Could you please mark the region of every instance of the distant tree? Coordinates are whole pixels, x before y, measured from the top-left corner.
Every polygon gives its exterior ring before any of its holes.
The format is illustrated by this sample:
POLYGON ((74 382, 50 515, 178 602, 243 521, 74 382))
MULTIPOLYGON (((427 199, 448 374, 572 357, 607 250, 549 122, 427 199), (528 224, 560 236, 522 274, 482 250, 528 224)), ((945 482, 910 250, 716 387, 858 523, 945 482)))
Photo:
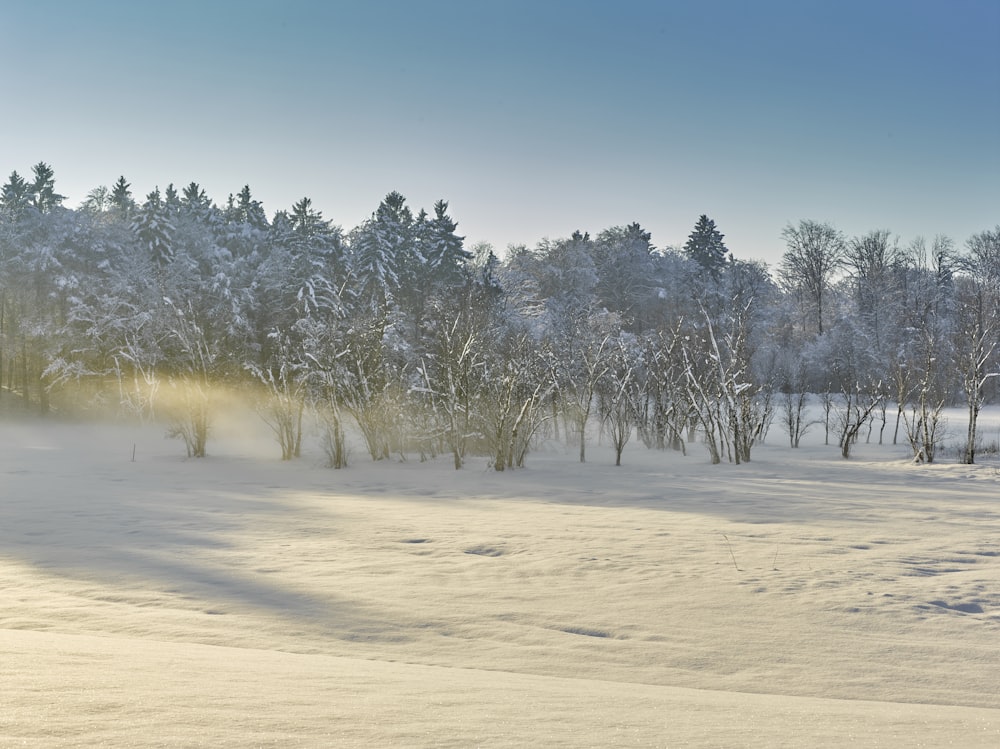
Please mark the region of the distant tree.
POLYGON ((46 213, 61 205, 65 197, 55 192, 55 181, 53 168, 44 162, 40 162, 33 167, 34 181, 31 187, 32 199, 32 204, 39 212, 46 213))
POLYGON ((1000 224, 992 230, 986 230, 975 234, 967 240, 967 254, 957 262, 959 267, 971 276, 981 288, 987 300, 993 307, 991 311, 1000 317, 1000 224))
POLYGON ((119 214, 123 218, 128 218, 136 208, 136 204, 131 192, 129 184, 122 175, 111 189, 110 199, 111 205, 119 214))
POLYGON ((195 182, 191 182, 187 186, 183 188, 181 194, 178 199, 180 205, 188 214, 204 220, 212 207, 212 202, 208 197, 204 189, 195 182))
POLYGON ((163 203, 169 215, 174 216, 180 211, 182 204, 180 195, 172 183, 169 183, 165 189, 163 197, 163 203))
POLYGON ((272 228, 288 251, 294 286, 291 290, 296 294, 297 305, 307 313, 315 308, 334 308, 340 306, 340 291, 345 275, 345 250, 342 233, 339 227, 324 219, 321 212, 313 208, 311 199, 303 198, 294 205, 288 217, 287 231, 282 232, 282 222, 276 221, 272 228))
POLYGON ((107 187, 102 185, 94 188, 88 192, 80 207, 85 212, 96 214, 104 214, 111 208, 111 192, 107 187))
POLYGON ((9 222, 16 220, 31 203, 32 197, 32 188, 17 171, 13 171, 5 184, 0 189, 0 208, 9 222))
POLYGON ((467 264, 472 258, 472 254, 463 247, 464 238, 456 234, 457 224, 447 213, 448 203, 442 199, 434 204, 434 217, 428 221, 428 230, 425 236, 425 242, 420 250, 435 285, 446 289, 464 285, 467 280, 467 264))
POLYGON ((857 308, 862 321, 873 336, 875 347, 880 349, 886 326, 890 323, 887 319, 895 294, 894 283, 896 277, 894 271, 900 260, 900 249, 887 230, 874 230, 860 237, 853 238, 846 244, 845 261, 851 273, 857 308))
POLYGON ((826 310, 824 305, 833 276, 842 266, 844 261, 845 241, 841 233, 830 225, 802 219, 797 226, 789 225, 781 232, 788 248, 784 254, 779 269, 779 276, 788 291, 799 295, 814 317, 817 333, 823 334, 826 310))
POLYGON ((655 249, 651 242, 651 234, 642 229, 637 222, 624 227, 614 227, 600 232, 594 240, 592 254, 597 279, 595 289, 599 304, 609 311, 619 314, 627 329, 637 333, 649 324, 643 313, 647 311, 654 286, 651 278, 653 265, 652 258, 655 249))
POLYGON ((637 415, 643 408, 646 396, 642 373, 643 365, 643 352, 635 336, 623 332, 616 337, 608 368, 598 387, 598 408, 602 423, 606 429, 616 456, 615 466, 621 466, 621 456, 635 429, 637 415))
POLYGON ((159 268, 163 268, 170 263, 174 256, 173 238, 175 227, 168 214, 167 209, 158 189, 155 189, 147 195, 146 200, 132 222, 132 228, 142 248, 159 268))
POLYGON ((359 296, 372 311, 379 315, 385 315, 390 307, 397 303, 399 291, 404 285, 413 265, 412 244, 413 217, 402 195, 397 192, 392 192, 387 195, 371 218, 355 230, 351 243, 354 269, 360 283, 359 296))
POLYGON ((242 224, 256 231, 265 231, 268 226, 267 216, 261 203, 252 197, 249 185, 245 185, 235 198, 231 195, 226 213, 226 219, 231 223, 242 224))
POLYGON ((696 262, 714 278, 718 277, 728 258, 729 251, 723 242, 724 235, 718 231, 714 221, 703 214, 699 218, 683 249, 685 254, 696 262))
POLYGON ((512 326, 498 333, 486 351, 486 359, 481 370, 481 383, 476 404, 476 409, 481 433, 495 471, 501 471, 523 467, 534 435, 549 416, 544 406, 553 386, 537 344, 529 333, 519 326, 512 326))
POLYGON ((411 235, 414 246, 409 272, 401 294, 401 302, 410 318, 415 343, 419 342, 424 333, 425 321, 429 308, 451 299, 460 294, 470 281, 470 262, 473 255, 463 247, 464 238, 456 234, 457 224, 447 213, 448 203, 442 200, 435 202, 433 218, 421 211, 413 225, 411 235))
POLYGON ((977 424, 980 411, 986 400, 986 387, 993 378, 1000 378, 1000 260, 1000 225, 995 229, 974 234, 967 242, 967 254, 959 259, 958 266, 961 276, 956 279, 954 299, 956 306, 956 326, 955 357, 957 371, 969 414, 967 436, 961 457, 962 463, 974 464, 977 451, 977 424))

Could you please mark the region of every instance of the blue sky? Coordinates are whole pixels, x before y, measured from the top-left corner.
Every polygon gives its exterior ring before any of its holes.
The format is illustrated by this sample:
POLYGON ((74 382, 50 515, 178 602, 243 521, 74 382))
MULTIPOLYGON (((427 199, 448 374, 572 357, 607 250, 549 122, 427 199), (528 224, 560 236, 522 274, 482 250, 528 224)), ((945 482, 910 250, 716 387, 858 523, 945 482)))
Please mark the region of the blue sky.
POLYGON ((468 242, 488 241, 498 248, 639 221, 660 247, 682 244, 702 212, 714 219, 736 257, 777 263, 784 249, 779 235, 785 224, 807 218, 831 223, 850 235, 885 227, 905 241, 944 233, 962 244, 970 234, 1000 224, 1000 0, 837 0, 641 2, 424 0, 417 2, 194 1, 0 0, 0 69, 5 70, 0 128, 0 172, 27 174, 40 159, 54 166, 58 190, 75 206, 91 188, 126 177, 140 201, 154 187, 198 181, 218 204, 247 183, 270 214, 308 195, 325 217, 349 230, 370 215, 387 192, 398 189, 416 210, 444 197, 468 242))

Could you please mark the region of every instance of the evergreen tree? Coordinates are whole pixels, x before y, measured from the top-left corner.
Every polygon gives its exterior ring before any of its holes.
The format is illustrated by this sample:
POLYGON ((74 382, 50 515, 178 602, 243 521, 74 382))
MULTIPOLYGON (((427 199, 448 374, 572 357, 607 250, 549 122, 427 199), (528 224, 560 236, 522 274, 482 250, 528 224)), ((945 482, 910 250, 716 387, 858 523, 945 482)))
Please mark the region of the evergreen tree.
POLYGON ((373 216, 357 230, 353 243, 354 268, 361 284, 360 297, 374 311, 385 312, 389 306, 396 302, 400 289, 407 286, 407 281, 415 266, 418 255, 413 245, 414 219, 401 194, 395 191, 386 196, 373 216))
POLYGON ((190 182, 182 191, 179 201, 180 205, 187 211, 199 217, 204 217, 209 211, 212 205, 204 190, 196 182, 190 182))
POLYGON ((261 203, 252 197, 249 185, 245 185, 234 199, 231 195, 226 217, 229 222, 243 224, 257 231, 265 231, 268 226, 267 216, 261 203))
POLYGON ((339 290, 346 271, 343 238, 340 228, 324 219, 321 212, 313 209, 311 198, 305 197, 293 205, 291 214, 282 214, 281 219, 276 216, 272 226, 281 236, 280 241, 290 256, 291 271, 298 299, 306 314, 319 307, 330 310, 340 307, 339 290))
POLYGON ((117 211, 122 218, 129 218, 136 208, 136 204, 130 189, 130 184, 125 180, 124 176, 120 176, 118 180, 114 185, 111 190, 110 200, 112 208, 117 211))
POLYGON ((0 209, 11 219, 16 219, 31 203, 31 187, 17 171, 13 171, 8 180, 0 190, 0 209))
POLYGON ((718 278, 720 272, 728 260, 729 251, 723 242, 723 235, 717 229, 714 221, 703 214, 698 220, 683 249, 686 255, 694 260, 714 278, 718 278))
POLYGON ((146 200, 132 223, 132 228, 143 248, 156 265, 162 268, 169 264, 174 256, 173 239, 175 227, 168 214, 167 208, 158 189, 148 194, 146 200))
POLYGON ((456 236, 455 231, 458 225, 447 215, 448 203, 440 199, 434 206, 435 216, 427 222, 427 230, 424 236, 424 241, 419 249, 420 253, 424 258, 435 285, 451 286, 460 285, 466 280, 467 273, 466 264, 473 256, 463 248, 464 237, 456 236))
POLYGON ((33 206, 42 213, 46 213, 62 204, 64 196, 57 194, 54 187, 54 171, 49 165, 43 162, 39 162, 33 168, 35 178, 31 188, 33 206))
POLYGON ((179 212, 181 205, 181 201, 180 196, 172 183, 170 183, 165 190, 163 198, 164 205, 169 215, 175 215, 179 212))

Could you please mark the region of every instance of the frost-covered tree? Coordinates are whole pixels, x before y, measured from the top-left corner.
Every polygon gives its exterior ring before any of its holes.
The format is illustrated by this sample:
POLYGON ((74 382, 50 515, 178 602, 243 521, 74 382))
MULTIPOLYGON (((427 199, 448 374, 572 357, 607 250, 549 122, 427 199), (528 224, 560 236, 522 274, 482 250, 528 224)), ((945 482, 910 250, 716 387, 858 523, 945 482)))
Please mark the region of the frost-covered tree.
POLYGON ((141 247, 161 270, 172 261, 175 249, 173 242, 175 228, 158 188, 147 195, 145 201, 136 214, 131 225, 141 247))
POLYGON ((164 365, 168 372, 168 384, 174 392, 169 404, 170 424, 167 435, 183 440, 189 457, 205 457, 208 434, 213 417, 213 383, 219 372, 221 346, 206 328, 191 302, 182 307, 165 298, 164 326, 166 334, 163 339, 164 365))
POLYGON ((11 222, 17 219, 32 203, 32 186, 15 170, 10 175, 7 182, 0 189, 0 208, 3 212, 7 222, 11 222))
POLYGON ((888 230, 874 230, 862 236, 853 238, 846 243, 845 262, 849 270, 858 313, 866 328, 872 336, 875 348, 881 348, 886 332, 891 326, 890 314, 897 291, 895 284, 897 277, 896 271, 900 260, 900 248, 888 230))
POLYGON ((482 386, 477 397, 477 412, 490 461, 496 472, 523 467, 534 436, 543 423, 551 417, 545 405, 554 386, 537 342, 524 327, 514 324, 500 330, 486 353, 487 357, 482 368, 482 386))
POLYGON ((303 431, 303 419, 306 407, 308 386, 308 363, 291 338, 275 330, 272 336, 277 339, 273 348, 274 352, 272 367, 263 367, 251 362, 246 364, 247 368, 263 386, 263 395, 254 402, 258 413, 272 431, 280 447, 282 461, 300 457, 303 431))
POLYGON ((111 206, 111 194, 109 189, 105 186, 101 185, 90 190, 80 205, 82 211, 97 215, 104 214, 108 212, 111 206))
POLYGON ((290 213, 276 216, 271 228, 272 244, 279 246, 284 252, 284 259, 289 265, 285 280, 291 284, 289 289, 294 295, 294 304, 300 316, 318 308, 335 308, 340 306, 340 295, 346 276, 346 263, 344 243, 341 228, 324 219, 321 212, 313 208, 311 199, 303 198, 294 205, 290 213))
POLYGON ((602 424, 606 430, 616 455, 615 465, 620 467, 622 454, 635 429, 637 415, 645 405, 646 396, 643 353, 640 343, 634 335, 623 332, 615 337, 609 359, 609 365, 604 376, 598 384, 598 409, 602 424))
POLYGON ((596 276, 595 292, 599 304, 609 311, 617 314, 626 328, 637 333, 653 323, 647 319, 651 300, 655 287, 652 278, 654 248, 649 234, 637 222, 624 227, 614 227, 600 232, 594 240, 592 254, 596 276))
POLYGON ((652 449, 673 449, 686 454, 684 434, 690 425, 693 413, 686 386, 684 358, 682 348, 687 333, 682 331, 682 323, 678 321, 673 329, 662 329, 646 333, 641 340, 643 365, 642 398, 637 404, 636 421, 637 432, 646 447, 652 449))
POLYGON ((41 213, 46 213, 61 205, 65 197, 55 192, 55 181, 53 168, 44 162, 39 162, 33 167, 34 179, 30 189, 32 206, 41 213))
POLYGON ((723 241, 724 235, 719 232, 714 221, 704 214, 699 217, 693 230, 689 236, 683 248, 685 254, 714 278, 718 278, 728 259, 729 251, 723 241))
POLYGON ((752 449, 765 435, 772 419, 773 367, 769 366, 763 372, 758 360, 760 309, 766 305, 770 287, 762 268, 754 264, 737 263, 728 267, 720 288, 720 294, 729 300, 727 305, 713 312, 705 304, 700 305, 701 316, 690 321, 680 342, 687 398, 700 425, 712 462, 717 464, 725 457, 737 463, 749 462, 752 449))
POLYGON ((359 282, 359 299, 377 315, 385 316, 390 308, 398 305, 398 296, 419 260, 413 245, 413 217, 402 195, 397 192, 391 192, 383 200, 371 218, 356 229, 351 239, 353 261, 352 266, 359 282))
POLYGON ((126 180, 124 176, 120 176, 116 183, 111 188, 110 200, 112 208, 116 211, 122 219, 128 219, 137 207, 130 188, 132 186, 126 180))
POLYGON ((440 199, 435 205, 433 218, 422 211, 414 221, 411 233, 414 249, 411 258, 411 266, 402 285, 399 297, 403 312, 408 316, 414 345, 419 350, 422 346, 421 339, 426 333, 426 318, 430 310, 462 293, 471 281, 469 264, 473 255, 464 248, 464 238, 456 234, 457 224, 447 213, 448 203, 440 199))
POLYGON ((243 227, 244 231, 257 233, 266 231, 269 224, 266 213, 261 202, 253 198, 249 185, 245 185, 236 196, 230 195, 225 213, 225 221, 232 226, 243 227))
POLYGON ((502 335, 502 323, 487 289, 477 284, 468 284, 461 295, 447 303, 439 299, 432 312, 431 340, 416 369, 420 380, 412 391, 425 406, 424 410, 432 438, 437 435, 452 455, 455 469, 460 469, 464 465, 470 442, 481 430, 476 400, 483 388, 482 373, 489 359, 488 351, 496 337, 502 335))
POLYGON ((960 277, 956 279, 955 290, 956 318, 955 362, 958 376, 968 409, 968 423, 966 440, 961 457, 963 463, 974 464, 978 447, 978 417, 986 398, 986 388, 994 378, 1000 378, 1000 225, 995 229, 974 234, 967 243, 968 252, 959 262, 960 277))
POLYGON ((472 258, 472 254, 464 248, 464 238, 456 234, 457 224, 448 214, 448 202, 439 199, 434 206, 434 216, 426 220, 427 230, 423 234, 419 250, 434 286, 446 290, 463 286, 468 280, 467 265, 472 258))
POLYGON ((779 267, 779 276, 787 291, 796 295, 809 317, 814 320, 816 333, 822 334, 824 330, 824 321, 828 311, 825 304, 833 278, 842 266, 844 261, 845 241, 843 235, 831 225, 810 220, 801 220, 798 225, 787 225, 782 233, 787 247, 779 267))
POLYGON ((606 313, 582 319, 571 329, 564 329, 564 335, 550 339, 549 358, 553 381, 558 388, 566 420, 577 437, 580 463, 586 462, 587 428, 591 418, 600 384, 610 371, 618 322, 612 315, 606 313))

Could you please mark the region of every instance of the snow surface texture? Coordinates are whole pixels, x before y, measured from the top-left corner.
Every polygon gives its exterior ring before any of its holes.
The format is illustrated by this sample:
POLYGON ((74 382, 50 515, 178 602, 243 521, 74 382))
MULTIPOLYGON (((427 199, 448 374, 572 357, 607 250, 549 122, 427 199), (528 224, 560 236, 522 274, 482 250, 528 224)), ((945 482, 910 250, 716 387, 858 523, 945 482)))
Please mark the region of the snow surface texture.
POLYGON ((447 458, 427 463, 369 462, 358 454, 348 470, 325 470, 318 454, 281 464, 275 444, 246 426, 217 429, 205 460, 185 460, 181 443, 163 440, 162 428, 0 423, 0 747, 136 746, 671 747, 1000 747, 1000 475, 995 464, 911 466, 905 447, 858 445, 850 462, 834 447, 757 447, 751 464, 711 466, 697 444, 688 457, 631 447, 616 470, 610 448, 593 445, 584 466, 562 448, 530 455, 527 470, 497 474, 475 460, 458 473, 447 458))

